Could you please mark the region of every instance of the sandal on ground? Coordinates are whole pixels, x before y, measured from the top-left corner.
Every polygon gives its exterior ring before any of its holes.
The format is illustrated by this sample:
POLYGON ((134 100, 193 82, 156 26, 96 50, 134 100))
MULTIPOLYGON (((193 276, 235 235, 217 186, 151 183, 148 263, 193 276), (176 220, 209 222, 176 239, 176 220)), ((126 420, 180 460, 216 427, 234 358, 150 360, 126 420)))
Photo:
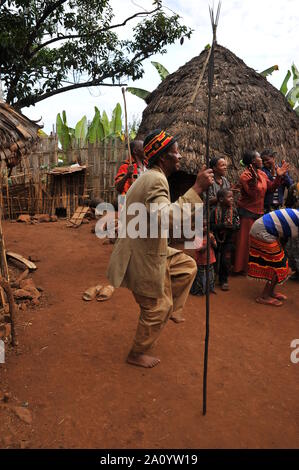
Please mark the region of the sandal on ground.
POLYGON ((262 304, 274 306, 278 307, 283 305, 283 303, 277 299, 275 298, 265 299, 261 297, 257 297, 256 300, 257 303, 262 304))
POLYGON ((93 300, 100 291, 101 290, 103 286, 102 285, 99 285, 88 288, 85 292, 84 292, 82 297, 84 301, 89 301, 93 300))
POLYGON ((226 291, 230 290, 228 283, 225 283, 221 284, 221 290, 226 291))
POLYGON ((287 300, 287 296, 281 293, 277 293, 279 292, 275 293, 271 296, 274 298, 280 301, 285 300, 287 300))
POLYGON ((96 300, 99 301, 105 301, 109 299, 110 299, 113 294, 114 290, 115 290, 113 286, 109 285, 103 287, 102 288, 98 294, 97 293, 96 300))

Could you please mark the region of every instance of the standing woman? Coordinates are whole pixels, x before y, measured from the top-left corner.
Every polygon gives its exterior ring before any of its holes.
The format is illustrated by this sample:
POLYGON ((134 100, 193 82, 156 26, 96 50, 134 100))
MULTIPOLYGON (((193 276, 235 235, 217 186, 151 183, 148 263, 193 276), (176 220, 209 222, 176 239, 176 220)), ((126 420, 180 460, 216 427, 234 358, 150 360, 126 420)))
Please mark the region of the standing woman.
POLYGON ((240 219, 240 229, 237 235, 235 264, 234 269, 235 273, 242 272, 247 272, 249 252, 249 233, 254 221, 261 217, 264 212, 264 199, 267 191, 274 191, 281 184, 282 178, 288 171, 289 165, 283 161, 281 167, 277 169, 277 175, 273 181, 270 181, 266 174, 261 170, 263 163, 259 153, 255 151, 245 151, 243 158, 243 163, 246 167, 245 171, 241 174, 239 183, 241 187, 241 196, 238 202, 238 207, 240 219))
POLYGON ((214 175, 214 182, 210 188, 209 192, 209 196, 210 206, 217 206, 217 193, 220 189, 224 190, 230 188, 230 184, 226 177, 227 171, 227 164, 224 158, 217 157, 213 157, 210 161, 210 167, 213 171, 214 175))
MULTIPOLYGON (((266 213, 282 208, 283 204, 284 194, 286 188, 290 188, 293 183, 292 179, 287 173, 282 179, 281 183, 277 189, 273 192, 266 192, 264 203, 264 209, 265 213, 266 213)), ((263 165, 262 171, 266 174, 272 182, 276 175, 277 164, 275 160, 277 153, 270 149, 265 149, 261 154, 263 165)))

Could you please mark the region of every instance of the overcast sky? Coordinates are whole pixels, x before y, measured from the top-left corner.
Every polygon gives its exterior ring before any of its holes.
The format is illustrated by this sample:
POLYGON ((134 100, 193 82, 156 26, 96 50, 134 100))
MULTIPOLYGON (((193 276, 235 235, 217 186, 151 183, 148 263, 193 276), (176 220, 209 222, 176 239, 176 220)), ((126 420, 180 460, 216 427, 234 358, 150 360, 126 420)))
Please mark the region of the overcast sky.
MULTIPOLYGON (((222 0, 222 5, 217 37, 218 43, 228 48, 245 62, 249 66, 259 71, 263 70, 275 64, 279 64, 279 71, 274 72, 269 80, 275 87, 279 88, 287 70, 293 62, 299 67, 298 47, 299 15, 298 0, 222 0)), ((183 22, 194 30, 190 40, 186 40, 182 46, 178 43, 167 48, 167 53, 163 55, 156 55, 145 61, 145 71, 144 78, 134 82, 128 82, 128 85, 142 88, 152 91, 157 87, 160 81, 158 74, 149 61, 154 60, 160 62, 172 73, 193 57, 199 54, 207 43, 211 43, 212 35, 208 6, 213 4, 213 0, 164 0, 164 4, 181 15, 183 22)), ((44 129, 48 134, 56 120, 57 113, 66 110, 69 125, 73 126, 85 115, 92 120, 95 105, 102 111, 106 110, 109 116, 117 101, 122 104, 122 94, 119 88, 100 87, 73 91, 58 95, 38 103, 35 107, 23 108, 24 114, 33 119, 37 119, 41 117, 44 124, 44 129)), ((116 15, 116 20, 123 20, 138 10, 136 3, 147 9, 152 9, 152 0, 146 0, 131 0, 110 0, 116 15)), ((127 92, 127 102, 129 119, 135 117, 141 118, 145 103, 141 100, 127 92)), ((132 22, 127 28, 123 28, 122 37, 128 37, 131 33, 132 22)))

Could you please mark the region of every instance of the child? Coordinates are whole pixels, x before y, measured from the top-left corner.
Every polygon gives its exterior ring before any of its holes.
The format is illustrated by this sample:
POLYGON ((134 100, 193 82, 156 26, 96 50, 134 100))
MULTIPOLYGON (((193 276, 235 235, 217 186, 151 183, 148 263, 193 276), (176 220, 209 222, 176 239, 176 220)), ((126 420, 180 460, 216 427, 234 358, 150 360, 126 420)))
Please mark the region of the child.
POLYGON ((230 271, 233 251, 234 251, 234 243, 233 236, 235 231, 239 230, 240 222, 236 208, 234 206, 233 192, 229 189, 222 189, 217 192, 217 204, 211 213, 211 229, 215 234, 217 245, 217 269, 220 286, 223 291, 229 291, 228 276, 230 271))
MULTIPOLYGON (((207 222, 204 218, 203 223, 203 238, 197 246, 195 253, 195 258, 198 268, 197 273, 192 285, 190 292, 193 295, 198 295, 200 296, 206 294, 206 281, 207 251, 207 222)), ((216 294, 214 284, 214 268, 213 266, 216 261, 214 249, 217 245, 214 235, 210 232, 210 259, 209 278, 210 292, 216 294)))

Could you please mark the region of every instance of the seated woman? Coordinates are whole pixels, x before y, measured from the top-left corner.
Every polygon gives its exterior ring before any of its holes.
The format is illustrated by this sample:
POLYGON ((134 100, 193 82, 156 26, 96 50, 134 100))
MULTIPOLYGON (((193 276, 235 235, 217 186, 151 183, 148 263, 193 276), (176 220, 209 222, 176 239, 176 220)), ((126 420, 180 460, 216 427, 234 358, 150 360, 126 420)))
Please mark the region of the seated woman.
POLYGON ((260 280, 266 280, 267 282, 262 294, 256 298, 256 303, 266 304, 276 306, 281 306, 283 300, 288 299, 285 295, 275 292, 276 285, 285 281, 289 275, 289 271, 288 260, 283 248, 281 241, 282 239, 286 240, 289 238, 298 239, 299 215, 299 210, 287 208, 270 212, 254 222, 250 231, 250 247, 248 267, 248 276, 260 280))
POLYGON ((234 272, 247 272, 249 249, 249 233, 253 223, 264 213, 264 200, 266 191, 274 191, 281 183, 282 178, 288 170, 289 166, 286 162, 282 162, 281 168, 277 168, 277 176, 272 182, 262 170, 262 159, 257 151, 246 151, 243 156, 243 163, 246 167, 245 171, 241 174, 240 178, 241 196, 238 202, 238 208, 240 219, 240 229, 237 236, 236 245, 236 251, 234 272))

